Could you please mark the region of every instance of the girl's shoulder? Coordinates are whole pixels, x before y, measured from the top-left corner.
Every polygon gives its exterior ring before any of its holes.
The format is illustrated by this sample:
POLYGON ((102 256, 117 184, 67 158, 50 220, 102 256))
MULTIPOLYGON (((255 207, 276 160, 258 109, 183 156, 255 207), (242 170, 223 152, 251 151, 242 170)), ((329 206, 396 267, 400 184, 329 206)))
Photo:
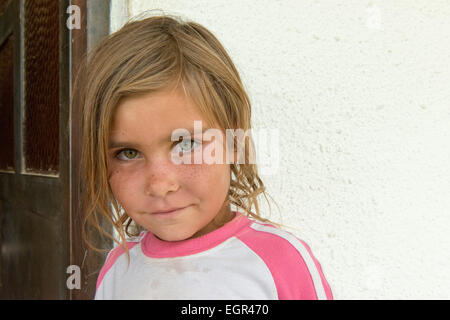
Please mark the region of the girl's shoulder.
MULTIPOLYGON (((247 232, 242 238, 249 242, 253 242, 257 246, 268 249, 273 248, 283 249, 282 253, 286 254, 286 251, 298 251, 300 254, 307 253, 311 254, 311 250, 307 243, 300 237, 271 223, 267 223, 252 219, 251 222, 249 225, 250 232, 247 232)), ((281 254, 279 250, 273 250, 273 254, 281 254)))
MULTIPOLYGON (((126 251, 123 245, 118 245, 109 250, 104 263, 99 273, 96 287, 98 288, 103 278, 108 271, 115 265, 116 261, 126 253, 126 251)), ((125 244, 127 249, 130 250, 142 240, 146 233, 147 232, 143 231, 137 236, 127 238, 125 244)))
POLYGON ((321 266, 319 262, 313 254, 308 244, 298 236, 275 225, 254 220, 249 226, 250 229, 238 236, 241 241, 262 259, 267 266, 273 276, 278 287, 281 287, 280 294, 285 297, 284 293, 289 292, 293 292, 289 284, 303 284, 298 293, 295 295, 296 299, 302 298, 325 299, 332 299, 332 295, 331 290, 326 280, 321 266))
MULTIPOLYGON (((108 260, 114 259, 114 260, 118 258, 120 256, 125 253, 125 249, 123 245, 118 245, 116 246, 110 250, 106 258, 106 262, 108 262, 108 260)), ((134 236, 130 237, 127 238, 125 244, 129 251, 130 250, 136 245, 141 242, 141 241, 144 237, 146 233, 146 231, 142 231, 138 236, 134 236)))

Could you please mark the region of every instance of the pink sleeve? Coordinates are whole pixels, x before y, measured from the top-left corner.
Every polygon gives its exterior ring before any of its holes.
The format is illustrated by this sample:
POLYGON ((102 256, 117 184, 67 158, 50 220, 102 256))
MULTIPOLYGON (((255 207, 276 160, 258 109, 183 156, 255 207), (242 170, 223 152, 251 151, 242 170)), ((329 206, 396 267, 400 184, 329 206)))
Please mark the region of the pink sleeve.
POLYGON ((262 259, 270 271, 276 286, 279 300, 304 300, 327 299, 333 299, 331 288, 326 280, 320 265, 305 242, 297 238, 289 233, 270 226, 259 224, 253 224, 255 231, 244 233, 238 237, 262 259))

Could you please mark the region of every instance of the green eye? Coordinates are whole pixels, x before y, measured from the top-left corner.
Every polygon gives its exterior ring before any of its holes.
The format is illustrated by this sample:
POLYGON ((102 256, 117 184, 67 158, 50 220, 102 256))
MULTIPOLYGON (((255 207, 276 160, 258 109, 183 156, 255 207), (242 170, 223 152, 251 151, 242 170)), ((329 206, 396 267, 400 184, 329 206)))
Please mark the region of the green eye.
POLYGON ((121 149, 123 150, 119 150, 116 154, 116 157, 120 160, 132 160, 136 158, 138 152, 136 150, 132 149, 121 149), (123 155, 125 158, 119 156, 123 155))

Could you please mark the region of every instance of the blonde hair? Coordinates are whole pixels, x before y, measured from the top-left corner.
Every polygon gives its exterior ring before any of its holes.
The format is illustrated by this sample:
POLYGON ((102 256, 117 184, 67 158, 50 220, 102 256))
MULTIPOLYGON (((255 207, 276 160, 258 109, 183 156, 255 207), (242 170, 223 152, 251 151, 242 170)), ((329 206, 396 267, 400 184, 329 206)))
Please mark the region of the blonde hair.
MULTIPOLYGON (((101 251, 90 243, 85 228, 87 223, 106 236, 124 247, 129 258, 126 236, 136 236, 136 233, 130 233, 129 228, 132 220, 125 212, 121 212, 119 203, 115 199, 108 181, 107 150, 111 121, 120 99, 149 93, 181 85, 185 94, 191 97, 199 109, 209 122, 216 124, 224 131, 228 129, 241 129, 245 132, 251 128, 251 105, 236 68, 224 48, 210 31, 196 22, 184 22, 178 17, 165 14, 128 22, 121 29, 102 40, 86 57, 77 74, 75 85, 75 93, 81 102, 82 119, 80 124, 82 133, 81 177, 83 224, 83 238, 90 248, 101 251), (118 233, 120 242, 102 226, 101 219, 106 219, 118 233), (113 207, 117 215, 112 211, 113 207)), ((245 214, 258 220, 280 226, 261 215, 257 197, 262 194, 270 206, 266 189, 258 173, 256 164, 248 163, 249 148, 245 147, 245 164, 231 163, 232 178, 226 204, 232 204, 243 210, 245 214)))

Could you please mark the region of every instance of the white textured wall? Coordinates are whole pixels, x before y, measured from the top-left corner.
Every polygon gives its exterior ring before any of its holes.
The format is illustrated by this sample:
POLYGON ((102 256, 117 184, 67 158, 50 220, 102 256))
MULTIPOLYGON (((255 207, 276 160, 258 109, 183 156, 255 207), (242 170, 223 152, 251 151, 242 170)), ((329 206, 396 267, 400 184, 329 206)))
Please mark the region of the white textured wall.
POLYGON ((262 176, 270 192, 280 206, 280 216, 275 206, 273 219, 296 228, 293 232, 306 241, 320 261, 337 299, 450 299, 450 21, 450 2, 446 0, 434 1, 343 1, 206 0, 197 1, 177 0, 152 1, 136 0, 113 0, 111 30, 116 30, 126 19, 151 9, 159 9, 199 22, 211 30, 225 46, 240 72, 253 104, 255 131, 259 128, 274 128, 279 130, 279 145, 268 144, 258 152, 279 152, 278 174, 262 176))

